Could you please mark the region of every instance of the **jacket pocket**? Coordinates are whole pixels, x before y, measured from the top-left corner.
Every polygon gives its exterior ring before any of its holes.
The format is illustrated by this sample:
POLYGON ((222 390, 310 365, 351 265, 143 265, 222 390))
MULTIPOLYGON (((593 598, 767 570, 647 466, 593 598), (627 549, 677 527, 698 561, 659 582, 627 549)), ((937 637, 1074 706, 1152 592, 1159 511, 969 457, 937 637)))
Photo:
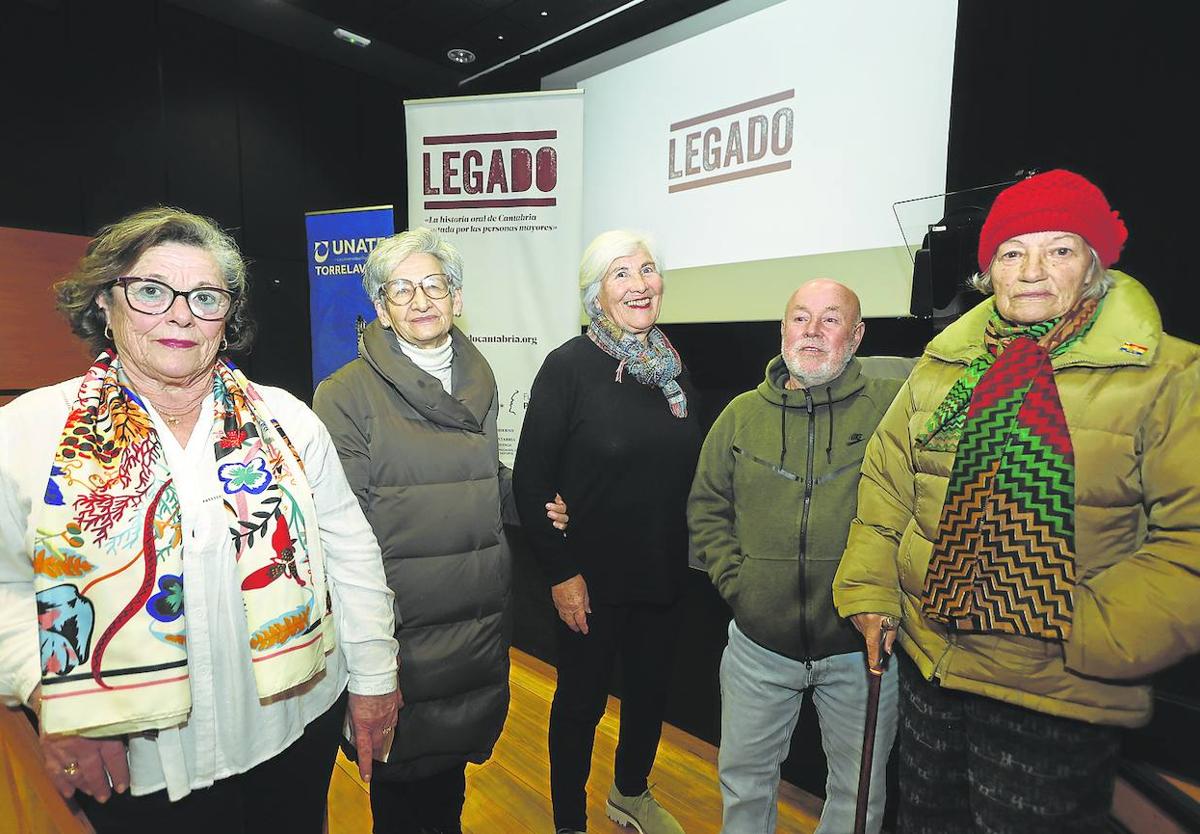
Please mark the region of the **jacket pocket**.
POLYGON ((902 535, 898 551, 898 569, 900 585, 904 592, 919 599, 923 592, 924 582, 932 551, 932 543, 922 536, 915 519, 910 519, 902 535))
POLYGON ((742 561, 736 578, 732 606, 738 624, 745 634, 759 644, 778 652, 795 655, 800 651, 798 634, 795 626, 800 614, 798 598, 798 563, 794 558, 791 562, 775 559, 762 559, 747 555, 742 561))
MULTIPOLYGON (((744 462, 752 467, 760 467, 776 476, 792 482, 799 482, 803 479, 801 475, 789 471, 772 462, 751 453, 734 444, 731 448, 735 455, 735 472, 737 468, 737 461, 744 462)), ((751 471, 752 476, 760 474, 762 472, 751 471)))
POLYGON ((987 681, 1010 682, 1014 687, 1025 691, 1043 694, 1062 684, 1058 671, 1063 661, 1062 643, 1029 637, 983 633, 960 632, 957 638, 959 654, 952 669, 957 673, 987 681))
POLYGON ((731 447, 734 454, 733 489, 737 506, 734 532, 743 551, 760 560, 796 562, 799 549, 799 515, 803 508, 804 478, 737 445, 731 447))

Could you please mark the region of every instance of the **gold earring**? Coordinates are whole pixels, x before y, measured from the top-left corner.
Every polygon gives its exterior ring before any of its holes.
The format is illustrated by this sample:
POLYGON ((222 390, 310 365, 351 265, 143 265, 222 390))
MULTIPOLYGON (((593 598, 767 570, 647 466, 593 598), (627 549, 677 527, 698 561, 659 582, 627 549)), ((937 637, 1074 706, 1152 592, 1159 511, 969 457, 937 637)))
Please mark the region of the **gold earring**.
POLYGON ((227 337, 223 336, 220 347, 220 352, 226 352, 228 349, 228 342, 227 337))
POLYGON ((112 325, 106 322, 104 333, 105 337, 109 342, 113 341, 113 336, 111 326, 112 325))

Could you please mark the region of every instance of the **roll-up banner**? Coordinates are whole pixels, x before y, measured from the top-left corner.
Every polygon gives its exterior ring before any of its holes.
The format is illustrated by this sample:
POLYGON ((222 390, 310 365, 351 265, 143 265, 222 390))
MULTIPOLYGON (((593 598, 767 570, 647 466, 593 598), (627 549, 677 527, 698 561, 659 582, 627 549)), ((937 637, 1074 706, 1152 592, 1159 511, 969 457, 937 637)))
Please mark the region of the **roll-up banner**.
POLYGON ((572 90, 521 94, 406 101, 410 227, 427 226, 436 229, 459 250, 464 262, 464 313, 456 324, 488 358, 499 386, 499 439, 501 460, 511 466, 532 382, 547 353, 580 332, 577 275, 581 251, 583 95, 572 90))
POLYGON ((308 250, 307 256, 310 292, 310 316, 312 340, 312 364, 314 388, 326 377, 356 357, 359 322, 370 322, 376 315, 362 288, 362 272, 366 259, 377 243, 394 233, 393 205, 310 212, 305 215, 308 250))

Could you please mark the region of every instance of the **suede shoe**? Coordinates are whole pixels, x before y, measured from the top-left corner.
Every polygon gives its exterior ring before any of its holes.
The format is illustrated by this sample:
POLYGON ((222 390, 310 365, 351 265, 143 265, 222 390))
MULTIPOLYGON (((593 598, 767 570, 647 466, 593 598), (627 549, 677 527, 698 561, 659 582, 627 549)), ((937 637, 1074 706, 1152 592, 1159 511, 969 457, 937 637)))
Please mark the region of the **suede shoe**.
POLYGON ((607 817, 624 826, 631 826, 642 834, 684 834, 683 829, 671 814, 656 801, 648 789, 639 796, 631 797, 621 794, 614 785, 610 790, 606 806, 607 817))

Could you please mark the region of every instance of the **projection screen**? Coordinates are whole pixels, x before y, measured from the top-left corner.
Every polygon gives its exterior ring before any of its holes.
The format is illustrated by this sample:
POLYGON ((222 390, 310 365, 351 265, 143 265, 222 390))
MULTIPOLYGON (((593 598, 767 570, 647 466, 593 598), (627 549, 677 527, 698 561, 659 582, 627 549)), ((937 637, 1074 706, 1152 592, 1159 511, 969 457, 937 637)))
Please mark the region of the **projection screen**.
POLYGON ((651 234, 661 246, 668 281, 661 322, 751 321, 777 318, 791 289, 809 277, 835 277, 859 291, 867 318, 908 314, 912 264, 891 208, 894 202, 944 191, 957 4, 951 0, 913 2, 792 0, 770 4, 733 1, 601 57, 543 79, 543 88, 578 86, 585 91, 584 188, 584 240, 609 228, 634 228, 651 234), (757 7, 739 17, 737 8, 757 7))

